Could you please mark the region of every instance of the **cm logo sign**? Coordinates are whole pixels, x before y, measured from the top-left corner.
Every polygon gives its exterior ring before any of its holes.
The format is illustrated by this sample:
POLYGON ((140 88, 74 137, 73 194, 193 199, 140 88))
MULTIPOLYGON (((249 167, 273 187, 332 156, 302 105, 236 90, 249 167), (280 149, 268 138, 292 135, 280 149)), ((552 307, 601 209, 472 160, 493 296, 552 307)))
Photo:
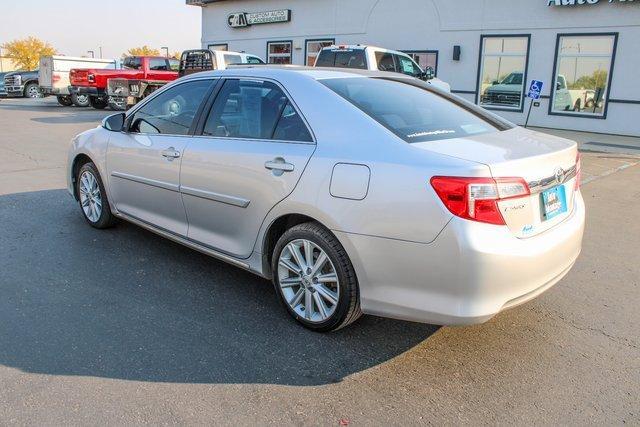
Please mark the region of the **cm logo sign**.
POLYGON ((241 27, 245 27, 248 26, 247 18, 246 13, 241 12, 239 13, 234 13, 229 15, 228 18, 228 25, 233 28, 241 27))

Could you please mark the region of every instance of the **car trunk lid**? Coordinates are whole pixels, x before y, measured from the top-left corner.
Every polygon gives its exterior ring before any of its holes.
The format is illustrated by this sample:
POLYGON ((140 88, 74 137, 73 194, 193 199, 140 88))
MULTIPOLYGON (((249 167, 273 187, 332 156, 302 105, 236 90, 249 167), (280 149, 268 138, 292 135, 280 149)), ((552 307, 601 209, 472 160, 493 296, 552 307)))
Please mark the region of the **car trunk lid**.
POLYGON ((488 166, 493 178, 523 178, 529 185, 531 194, 524 196, 499 201, 498 206, 506 224, 516 237, 525 238, 540 234, 561 222, 572 212, 576 179, 577 144, 572 141, 520 128, 463 138, 447 139, 411 144, 416 147, 455 157, 478 162, 488 166))

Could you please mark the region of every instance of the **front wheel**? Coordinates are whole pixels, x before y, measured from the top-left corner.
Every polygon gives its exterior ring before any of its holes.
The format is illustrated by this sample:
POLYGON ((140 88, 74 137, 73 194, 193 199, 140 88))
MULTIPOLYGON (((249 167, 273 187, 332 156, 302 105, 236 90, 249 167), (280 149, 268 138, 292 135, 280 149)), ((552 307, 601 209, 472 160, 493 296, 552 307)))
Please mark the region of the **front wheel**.
POLYGON ((24 91, 24 97, 32 98, 43 98, 43 95, 37 83, 29 83, 25 86, 24 91))
POLYGON ((68 107, 69 106, 73 105, 73 103, 70 96, 57 96, 57 101, 60 105, 68 107))
POLYGON ((116 221, 116 217, 112 214, 104 186, 96 167, 93 162, 88 162, 81 167, 76 176, 76 189, 80 206, 83 214, 87 222, 93 227, 100 229, 108 228, 114 225, 116 221))
POLYGON ((337 330, 357 320, 361 315, 358 284, 354 269, 344 248, 331 232, 317 223, 309 222, 294 226, 285 232, 278 241, 274 250, 272 264, 273 282, 279 297, 286 309, 296 320, 309 329, 322 332, 337 330))
POLYGON ((108 101, 106 97, 89 96, 89 104, 95 109, 105 109, 108 105, 108 101))

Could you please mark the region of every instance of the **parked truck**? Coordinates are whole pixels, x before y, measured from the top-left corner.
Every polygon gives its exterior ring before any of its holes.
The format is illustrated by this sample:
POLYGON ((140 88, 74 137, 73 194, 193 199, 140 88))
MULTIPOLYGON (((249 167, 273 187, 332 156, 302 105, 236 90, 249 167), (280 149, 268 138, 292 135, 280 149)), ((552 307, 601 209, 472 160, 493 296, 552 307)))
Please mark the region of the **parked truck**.
POLYGON ((39 70, 33 71, 18 71, 10 72, 4 75, 4 88, 7 97, 17 97, 42 98, 43 95, 40 89, 38 80, 39 70))
POLYGON ((123 59, 123 69, 99 69, 95 68, 83 69, 71 69, 70 74, 71 83, 69 90, 71 94, 86 94, 89 98, 90 105, 97 109, 103 109, 109 106, 114 109, 125 109, 124 99, 120 97, 109 97, 107 89, 109 79, 127 79, 144 81, 148 88, 147 95, 158 87, 178 78, 178 60, 170 58, 151 56, 133 56, 123 59))
POLYGON ((66 106, 75 105, 79 107, 85 107, 89 105, 89 98, 87 94, 71 94, 69 90, 70 82, 70 70, 75 69, 84 69, 88 68, 97 69, 109 69, 114 70, 119 67, 118 60, 112 59, 101 59, 61 56, 44 56, 40 57, 39 76, 38 80, 40 88, 44 96, 51 95, 56 96, 59 104, 66 106))

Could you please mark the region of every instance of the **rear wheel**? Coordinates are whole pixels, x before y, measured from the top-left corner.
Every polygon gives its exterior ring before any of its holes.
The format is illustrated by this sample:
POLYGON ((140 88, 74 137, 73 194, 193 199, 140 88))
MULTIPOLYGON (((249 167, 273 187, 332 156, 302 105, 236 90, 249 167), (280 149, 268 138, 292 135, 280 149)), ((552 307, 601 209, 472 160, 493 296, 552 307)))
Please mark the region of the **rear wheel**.
POLYGON ((73 105, 73 104, 72 100, 70 96, 57 96, 57 101, 60 105, 64 106, 68 106, 66 107, 73 105))
POLYGON ((24 97, 33 98, 42 98, 43 96, 37 83, 33 82, 27 84, 24 89, 24 97))
POLYGON ((80 206, 83 214, 87 222, 93 227, 100 229, 111 227, 115 224, 116 220, 110 209, 108 200, 104 186, 96 167, 92 162, 88 162, 81 167, 76 176, 76 189, 80 206))
POLYGON ((89 103, 93 108, 98 109, 104 109, 108 106, 108 102, 107 98, 103 97, 90 96, 89 99, 89 103))
POLYGON ((72 94, 71 97, 72 103, 77 107, 88 107, 90 104, 90 100, 88 95, 84 94, 72 94))
POLYGON ((286 309, 296 320, 309 329, 322 332, 336 330, 348 325, 358 319, 361 315, 358 284, 354 269, 342 245, 329 230, 314 222, 307 222, 293 227, 285 232, 278 241, 274 250, 272 264, 273 282, 279 297, 286 309))
POLYGON ((108 104, 111 109, 115 111, 122 111, 126 110, 127 103, 126 98, 120 97, 109 97, 108 100, 108 104))

